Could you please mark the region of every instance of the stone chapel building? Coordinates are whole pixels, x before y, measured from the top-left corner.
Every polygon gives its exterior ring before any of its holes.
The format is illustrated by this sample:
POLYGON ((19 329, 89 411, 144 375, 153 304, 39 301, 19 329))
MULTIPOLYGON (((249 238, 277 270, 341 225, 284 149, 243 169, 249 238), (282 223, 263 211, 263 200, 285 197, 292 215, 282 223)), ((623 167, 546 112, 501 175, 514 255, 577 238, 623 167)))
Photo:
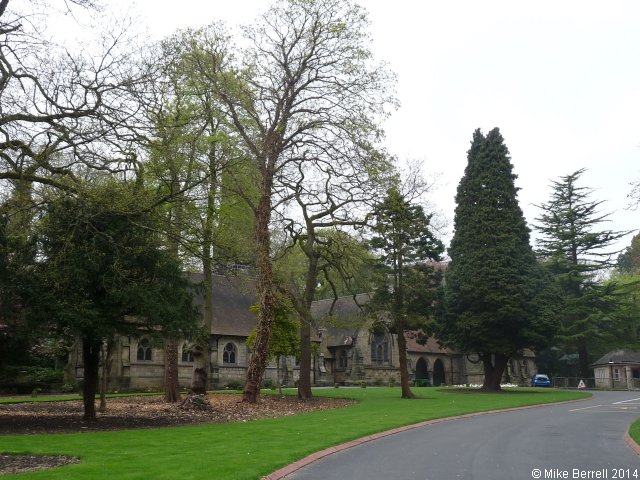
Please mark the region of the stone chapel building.
MULTIPOLYGON (((312 307, 312 314, 319 327, 314 340, 317 346, 314 350, 312 361, 312 383, 316 385, 357 384, 387 385, 399 382, 399 359, 396 335, 384 330, 372 331, 372 320, 365 315, 360 308, 368 299, 368 293, 352 297, 315 301, 312 307)), ((256 323, 256 315, 249 310, 257 300, 254 281, 246 276, 228 277, 216 274, 213 283, 213 322, 210 334, 210 388, 223 388, 232 381, 243 385, 251 353, 246 341, 256 323)), ((162 388, 164 377, 164 354, 161 342, 143 334, 139 337, 123 336, 116 339, 106 371, 108 390, 156 390, 162 388)), ((482 365, 476 356, 441 348, 435 338, 431 338, 423 345, 417 341, 416 334, 406 333, 409 372, 414 385, 439 385, 482 384, 483 375, 482 365)), ((532 375, 536 373, 535 355, 526 350, 523 355, 511 360, 505 373, 505 382, 527 386, 532 375)), ((279 367, 272 360, 265 373, 265 379, 271 379, 274 384, 280 378, 281 384, 294 387, 299 373, 298 361, 294 358, 282 358, 279 367)), ((188 349, 188 342, 183 341, 179 351, 179 379, 181 386, 189 387, 193 369, 193 358, 188 349)), ((76 350, 70 355, 66 373, 68 380, 82 380, 82 355, 76 350)), ((192 274, 194 285, 202 282, 202 274, 192 274)), ((202 293, 196 295, 195 302, 202 306, 202 293)))

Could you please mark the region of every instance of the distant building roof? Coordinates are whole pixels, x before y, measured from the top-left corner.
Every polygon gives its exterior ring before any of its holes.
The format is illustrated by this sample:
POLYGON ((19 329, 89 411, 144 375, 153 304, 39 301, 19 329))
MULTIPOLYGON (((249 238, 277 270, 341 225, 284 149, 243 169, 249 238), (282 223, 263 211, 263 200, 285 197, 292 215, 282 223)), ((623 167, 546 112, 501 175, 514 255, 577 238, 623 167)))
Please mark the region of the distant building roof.
POLYGON ((420 353, 438 353, 447 354, 456 353, 448 349, 440 347, 437 341, 434 337, 429 337, 424 345, 418 342, 419 334, 418 332, 406 332, 405 337, 407 344, 407 351, 411 352, 420 353))
POLYGON ((361 306, 365 305, 370 299, 370 294, 359 294, 354 297, 350 296, 340 297, 336 299, 326 299, 313 302, 311 309, 313 317, 324 332, 326 336, 326 345, 328 348, 344 346, 350 346, 354 344, 360 329, 365 321, 361 306))
POLYGON ((596 361, 593 366, 605 365, 613 363, 614 364, 630 364, 628 363, 640 364, 640 351, 620 349, 618 350, 614 350, 609 352, 596 361))
MULTIPOLYGON (((248 337, 256 324, 257 315, 250 311, 250 307, 258 301, 257 288, 254 279, 243 275, 234 277, 230 276, 214 275, 212 279, 213 307, 213 322, 210 334, 248 337)), ((193 302, 202 309, 203 305, 203 294, 202 289, 198 289, 193 302)), ((203 280, 203 273, 193 273, 189 275, 193 284, 200 284, 203 280)))
POLYGON ((358 294, 354 296, 349 296, 320 300, 313 302, 311 311, 313 318, 321 324, 332 318, 351 320, 359 319, 362 315, 362 311, 361 306, 365 305, 370 300, 370 294, 358 294))

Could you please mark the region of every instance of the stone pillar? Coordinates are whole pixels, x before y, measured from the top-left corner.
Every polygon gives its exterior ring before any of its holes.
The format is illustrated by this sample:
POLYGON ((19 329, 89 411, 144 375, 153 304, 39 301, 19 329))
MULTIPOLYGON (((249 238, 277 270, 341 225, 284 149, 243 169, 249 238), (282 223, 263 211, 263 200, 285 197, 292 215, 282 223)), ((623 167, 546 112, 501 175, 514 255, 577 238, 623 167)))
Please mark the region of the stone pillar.
POLYGON ((632 371, 630 367, 629 366, 625 366, 624 368, 626 385, 627 390, 631 390, 633 384, 632 375, 632 371))

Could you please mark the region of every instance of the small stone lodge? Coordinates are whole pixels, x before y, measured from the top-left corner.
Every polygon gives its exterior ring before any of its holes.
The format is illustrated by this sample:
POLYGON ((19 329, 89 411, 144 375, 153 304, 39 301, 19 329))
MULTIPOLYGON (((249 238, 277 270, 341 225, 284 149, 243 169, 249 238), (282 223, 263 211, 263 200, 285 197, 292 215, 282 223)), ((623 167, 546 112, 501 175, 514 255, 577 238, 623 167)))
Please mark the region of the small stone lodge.
MULTIPOLYGON (((312 383, 316 385, 350 384, 364 382, 382 385, 400 382, 397 336, 386 331, 371 331, 372 322, 362 312, 360 306, 368 300, 368 294, 362 294, 355 297, 342 297, 337 300, 330 315, 333 299, 316 301, 312 307, 312 314, 320 327, 314 340, 318 345, 312 360, 312 383)), ((213 304, 214 318, 210 334, 211 352, 211 388, 225 387, 229 382, 244 382, 251 352, 245 341, 256 324, 256 316, 248 308, 257 301, 253 279, 241 276, 231 277, 213 276, 213 304)), ((406 333, 409 373, 414 383, 435 385, 482 384, 483 368, 477 357, 441 348, 435 339, 430 337, 424 346, 416 341, 415 335, 406 333)), ((162 387, 164 375, 164 357, 161 343, 150 337, 121 336, 117 339, 107 370, 109 390, 132 389, 158 389, 162 387)), ((504 380, 509 383, 526 385, 536 370, 535 358, 532 352, 526 350, 523 356, 510 360, 504 380)), ((179 350, 179 381, 182 386, 189 387, 193 366, 193 359, 185 341, 179 350)), ((294 358, 281 358, 280 377, 283 384, 293 387, 298 377, 298 361, 294 358)), ((82 356, 76 351, 70 355, 67 370, 68 379, 82 379, 82 356)), ((265 373, 265 378, 278 379, 276 363, 272 360, 265 373)), ((193 283, 202 282, 202 274, 193 274, 193 283)), ((203 299, 201 294, 194 300, 201 305, 203 299)))
POLYGON ((640 351, 627 350, 621 349, 608 352, 593 364, 596 388, 611 389, 640 389, 640 351))

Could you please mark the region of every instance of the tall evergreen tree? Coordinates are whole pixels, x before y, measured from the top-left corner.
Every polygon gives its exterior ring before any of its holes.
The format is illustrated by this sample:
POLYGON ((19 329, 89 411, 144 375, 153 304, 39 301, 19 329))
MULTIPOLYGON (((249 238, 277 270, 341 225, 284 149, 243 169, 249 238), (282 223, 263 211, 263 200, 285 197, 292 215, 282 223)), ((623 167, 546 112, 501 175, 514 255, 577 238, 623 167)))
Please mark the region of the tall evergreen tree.
POLYGON ((599 229, 602 223, 607 221, 609 214, 600 213, 601 201, 590 200, 592 189, 577 185, 584 168, 551 183, 552 193, 549 201, 539 206, 543 212, 537 219, 536 229, 542 234, 537 243, 538 251, 563 294, 563 301, 560 311, 561 338, 568 347, 577 351, 579 359, 579 371, 581 376, 590 378, 590 342, 598 336, 600 317, 606 312, 604 299, 610 286, 604 285, 597 279, 598 274, 615 265, 614 258, 619 252, 609 250, 613 243, 628 233, 603 229, 599 229))
POLYGON ((375 212, 376 222, 373 228, 375 236, 371 239, 371 246, 381 253, 380 258, 388 270, 388 279, 375 292, 371 306, 375 310, 381 310, 389 315, 389 329, 397 334, 400 368, 402 398, 414 398, 410 389, 407 363, 405 331, 421 329, 428 318, 431 308, 421 301, 429 289, 427 287, 430 269, 423 265, 422 269, 415 263, 427 260, 439 260, 444 247, 440 240, 435 237, 430 224, 431 216, 425 214, 422 206, 411 204, 395 186, 389 192, 386 198, 376 206, 375 212))
POLYGON ((445 296, 446 312, 442 320, 439 337, 444 344, 466 353, 478 353, 483 363, 485 376, 482 391, 498 391, 503 373, 509 358, 525 348, 534 348, 544 343, 552 331, 551 317, 546 311, 551 302, 543 302, 544 284, 543 275, 529 242, 529 231, 519 205, 509 152, 497 127, 484 136, 479 129, 475 131, 468 155, 468 165, 457 189, 455 217, 455 231, 449 251, 451 259, 446 275, 445 296))

